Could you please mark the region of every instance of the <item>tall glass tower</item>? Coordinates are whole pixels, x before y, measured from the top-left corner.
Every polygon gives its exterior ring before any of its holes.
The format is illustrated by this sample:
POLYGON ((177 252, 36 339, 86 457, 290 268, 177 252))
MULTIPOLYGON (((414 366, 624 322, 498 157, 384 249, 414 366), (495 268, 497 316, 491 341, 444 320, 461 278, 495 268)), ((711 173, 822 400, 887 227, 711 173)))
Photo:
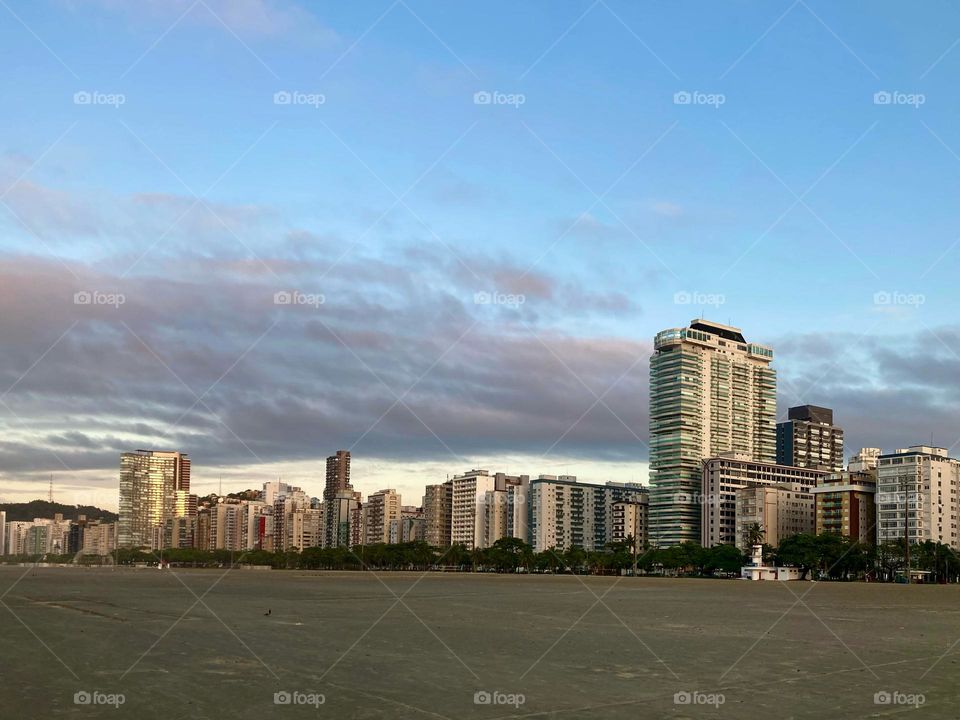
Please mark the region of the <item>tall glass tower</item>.
POLYGON ((190 495, 190 460, 184 452, 139 450, 122 454, 120 471, 118 545, 122 548, 148 547, 158 549, 177 545, 170 535, 172 529, 171 520, 196 517, 197 509, 196 495, 190 495))
POLYGON ((664 330, 656 335, 650 365, 650 545, 665 547, 687 541, 700 542, 702 503, 710 501, 702 494, 702 465, 704 459, 729 451, 744 453, 752 460, 774 462, 776 455, 776 372, 771 366, 773 352, 771 348, 746 341, 739 328, 702 320, 693 320, 689 327, 664 330))

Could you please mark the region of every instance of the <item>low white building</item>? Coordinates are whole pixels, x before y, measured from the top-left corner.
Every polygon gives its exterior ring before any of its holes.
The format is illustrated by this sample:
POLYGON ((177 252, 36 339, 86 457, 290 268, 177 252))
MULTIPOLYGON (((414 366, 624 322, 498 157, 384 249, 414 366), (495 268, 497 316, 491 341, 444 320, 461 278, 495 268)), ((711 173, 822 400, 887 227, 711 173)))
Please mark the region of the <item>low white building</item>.
POLYGON ((757 544, 752 547, 751 564, 742 567, 741 572, 742 579, 758 581, 763 580, 774 580, 783 581, 798 580, 802 577, 800 569, 793 567, 779 567, 764 565, 762 555, 762 545, 757 544))

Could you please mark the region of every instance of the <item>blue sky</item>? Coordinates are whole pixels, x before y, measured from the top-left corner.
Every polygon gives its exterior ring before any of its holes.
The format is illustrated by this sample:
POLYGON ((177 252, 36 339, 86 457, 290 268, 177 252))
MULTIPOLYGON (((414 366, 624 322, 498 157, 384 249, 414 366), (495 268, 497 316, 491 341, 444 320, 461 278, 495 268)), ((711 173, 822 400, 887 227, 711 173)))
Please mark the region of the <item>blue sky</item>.
POLYGON ((8 423, 0 458, 1 496, 32 497, 50 471, 76 492, 115 486, 116 453, 132 444, 174 444, 192 454, 201 484, 221 472, 241 483, 279 474, 319 487, 319 461, 332 450, 354 444, 361 489, 395 484, 410 493, 468 464, 505 465, 526 473, 577 471, 586 478, 646 479, 646 359, 653 334, 703 313, 776 348, 782 408, 804 401, 833 406, 851 445, 952 444, 960 431, 949 410, 960 347, 954 312, 960 141, 955 76, 960 63, 960 10, 948 3, 873 3, 869 15, 853 5, 818 2, 651 3, 350 3, 8 0, 0 25, 5 71, 0 78, 0 248, 5 344, 0 421, 8 423), (315 314, 267 302, 284 288, 325 295, 315 314), (121 292, 126 303, 112 310, 72 305, 74 291, 121 292), (475 304, 478 291, 524 296, 520 308, 475 304), (474 94, 482 91, 522 96, 522 104, 475 104, 474 94), (322 104, 275 104, 278 91, 324 97, 322 104), (123 96, 123 104, 76 104, 75 93, 123 96), (677 92, 708 101, 678 105, 677 92), (879 420, 895 406, 900 424, 879 420))

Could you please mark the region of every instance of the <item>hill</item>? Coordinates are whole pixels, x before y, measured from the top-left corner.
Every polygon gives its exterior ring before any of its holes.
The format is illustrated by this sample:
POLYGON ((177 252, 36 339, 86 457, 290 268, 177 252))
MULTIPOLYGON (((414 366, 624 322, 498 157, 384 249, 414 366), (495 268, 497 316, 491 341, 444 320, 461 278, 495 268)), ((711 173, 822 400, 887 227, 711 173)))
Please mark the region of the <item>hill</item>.
POLYGON ((0 511, 6 511, 6 521, 30 521, 36 518, 53 518, 56 513, 61 513, 65 519, 76 520, 79 514, 85 515, 88 520, 103 520, 109 522, 115 522, 118 518, 118 514, 92 506, 81 506, 67 505, 38 499, 25 503, 8 503, 0 504, 0 511))

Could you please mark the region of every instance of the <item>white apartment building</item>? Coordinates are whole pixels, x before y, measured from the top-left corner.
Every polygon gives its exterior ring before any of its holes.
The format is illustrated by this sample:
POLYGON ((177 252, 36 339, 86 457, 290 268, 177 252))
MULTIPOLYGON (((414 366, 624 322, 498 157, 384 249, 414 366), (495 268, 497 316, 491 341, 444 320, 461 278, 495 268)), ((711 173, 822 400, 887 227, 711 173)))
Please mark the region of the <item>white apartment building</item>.
MULTIPOLYGON (((719 544, 738 544, 737 533, 737 491, 743 488, 762 486, 773 486, 783 483, 800 485, 806 488, 815 487, 819 478, 825 477, 828 473, 824 470, 778 465, 774 463, 754 461, 745 453, 727 452, 704 461, 702 469, 702 489, 694 499, 701 511, 701 544, 705 547, 712 547, 719 544)), ((657 526, 651 526, 651 543, 656 544, 657 526)))
POLYGON ((289 522, 287 523, 288 533, 287 548, 299 551, 312 547, 319 547, 322 541, 322 511, 318 509, 301 507, 296 509, 291 513, 289 522))
POLYGON ((14 555, 20 555, 27 554, 26 545, 26 539, 28 530, 33 526, 33 522, 29 521, 8 521, 6 524, 6 542, 7 554, 14 555))
POLYGON ((299 508, 307 508, 311 507, 311 501, 307 494, 298 487, 288 487, 285 493, 276 497, 273 504, 273 539, 274 551, 284 551, 290 547, 291 537, 290 526, 293 512, 299 508))
POLYGON ((82 550, 83 554, 100 555, 110 555, 117 547, 117 523, 111 523, 92 521, 87 523, 82 532, 82 550))
POLYGON ((401 516, 401 495, 394 489, 384 489, 369 495, 362 508, 363 522, 363 544, 368 545, 391 542, 391 525, 393 525, 398 536, 398 526, 401 516))
POLYGON ((636 540, 636 547, 639 552, 649 544, 648 533, 649 494, 644 492, 631 499, 612 503, 612 532, 610 540, 614 542, 623 542, 632 537, 636 540))
POLYGON ((268 505, 273 505, 277 498, 288 495, 300 489, 290 485, 279 480, 264 483, 261 495, 263 501, 268 505))
POLYGON ((960 536, 958 532, 958 517, 960 510, 960 460, 949 457, 947 449, 920 445, 897 450, 893 453, 880 455, 878 459, 876 499, 879 543, 892 543, 904 539, 908 528, 911 543, 930 541, 943 543, 955 549, 960 549, 960 536))
POLYGON ((575 546, 588 550, 602 550, 614 537, 614 518, 616 505, 625 501, 642 502, 645 497, 645 489, 638 485, 613 483, 599 484, 578 483, 575 476, 558 476, 542 475, 530 482, 529 499, 529 516, 530 542, 537 553, 553 548, 563 551, 575 546))
POLYGON ((650 504, 651 542, 664 547, 687 541, 700 541, 702 534, 702 511, 697 499, 701 488, 702 461, 728 451, 738 452, 753 461, 774 462, 776 457, 776 372, 771 366, 774 351, 766 346, 747 342, 739 328, 695 318, 688 327, 664 330, 654 337, 654 353, 650 361, 650 504))
POLYGON ((467 549, 489 547, 503 537, 519 536, 514 533, 522 532, 525 522, 527 494, 526 490, 529 485, 529 476, 512 476, 502 473, 491 474, 486 470, 474 470, 452 478, 451 539, 452 544, 463 544, 467 549))

